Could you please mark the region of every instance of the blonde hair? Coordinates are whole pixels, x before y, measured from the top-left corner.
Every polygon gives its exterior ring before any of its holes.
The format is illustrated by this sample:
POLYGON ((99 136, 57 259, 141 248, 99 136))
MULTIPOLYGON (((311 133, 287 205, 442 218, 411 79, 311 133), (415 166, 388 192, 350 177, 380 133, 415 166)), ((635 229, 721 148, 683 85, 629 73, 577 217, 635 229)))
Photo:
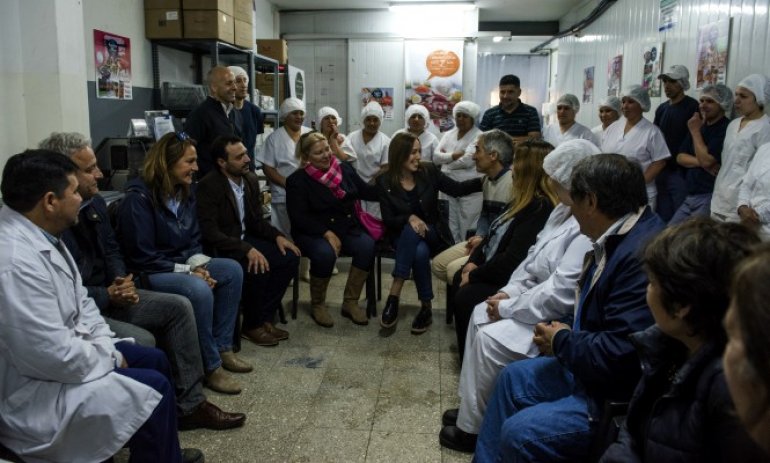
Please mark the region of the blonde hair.
POLYGON ((321 132, 313 131, 301 135, 296 145, 295 154, 296 159, 304 162, 308 161, 310 148, 316 143, 320 141, 327 141, 326 137, 321 132))
POLYGON ((528 140, 521 142, 517 142, 514 152, 512 167, 512 176, 511 205, 503 217, 505 221, 509 220, 528 205, 536 198, 546 197, 553 206, 560 202, 556 193, 548 181, 548 177, 543 168, 544 157, 554 149, 551 144, 541 140, 528 140))
MULTIPOLYGON (((196 145, 195 141, 182 132, 178 134, 173 132, 165 135, 152 146, 144 160, 142 178, 152 193, 152 200, 156 207, 167 199, 177 195, 177 187, 171 177, 170 173, 173 167, 184 155, 188 148, 196 145)), ((190 186, 182 183, 180 191, 182 200, 186 200, 190 194, 190 186)))

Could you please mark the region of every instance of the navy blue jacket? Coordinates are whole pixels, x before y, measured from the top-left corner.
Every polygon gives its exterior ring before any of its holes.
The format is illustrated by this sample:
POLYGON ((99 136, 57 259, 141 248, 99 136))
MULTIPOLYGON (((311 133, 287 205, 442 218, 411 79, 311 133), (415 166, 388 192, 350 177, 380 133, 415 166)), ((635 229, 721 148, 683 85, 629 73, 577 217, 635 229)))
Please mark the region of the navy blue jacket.
POLYGON ((752 440, 737 417, 724 376, 721 358, 725 342, 712 342, 705 345, 688 360, 685 345, 662 333, 656 325, 645 331, 633 334, 631 338, 639 353, 643 375, 634 393, 625 424, 622 428, 617 442, 610 446, 601 460, 602 463, 667 462, 757 462, 770 460, 752 440))
POLYGON ((220 136, 232 135, 243 137, 243 120, 241 112, 233 108, 230 120, 219 101, 209 96, 199 105, 191 111, 185 122, 185 132, 196 141, 199 170, 198 174, 200 178, 210 171, 215 170, 217 165, 210 152, 210 148, 213 141, 220 136))
POLYGON ((151 192, 141 178, 136 178, 126 185, 126 195, 119 207, 117 219, 117 235, 125 257, 128 268, 133 272, 158 273, 173 272, 176 263, 184 264, 191 255, 202 253, 202 248, 200 243, 201 235, 197 219, 195 199, 193 195, 180 204, 177 217, 163 204, 155 206, 151 198, 151 192))
MULTIPOLYGON (((623 234, 619 233, 608 237, 605 243, 607 259, 604 269, 596 282, 586 294, 580 312, 580 331, 563 330, 556 333, 552 343, 554 355, 575 377, 578 383, 593 402, 589 411, 593 420, 597 418, 605 399, 628 401, 640 377, 639 362, 629 337, 631 333, 643 330, 652 325, 654 320, 646 302, 647 277, 640 260, 640 253, 647 242, 664 228, 664 224, 655 213, 646 207, 632 228, 623 234)), ((585 276, 585 271, 578 282, 582 286, 585 276)))

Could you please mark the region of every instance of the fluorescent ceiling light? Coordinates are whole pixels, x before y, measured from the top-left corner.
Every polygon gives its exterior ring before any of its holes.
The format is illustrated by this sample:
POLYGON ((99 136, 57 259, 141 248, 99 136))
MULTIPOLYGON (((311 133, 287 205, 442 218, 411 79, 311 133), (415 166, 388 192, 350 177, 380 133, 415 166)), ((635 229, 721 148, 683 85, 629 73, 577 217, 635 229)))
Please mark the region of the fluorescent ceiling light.
POLYGON ((475 8, 474 2, 420 2, 398 3, 390 3, 389 8, 390 12, 413 12, 417 10, 423 11, 427 9, 433 10, 452 11, 469 11, 475 8))
POLYGON ((493 37, 493 42, 497 43, 502 41, 503 39, 503 37, 501 36, 497 36, 493 37))

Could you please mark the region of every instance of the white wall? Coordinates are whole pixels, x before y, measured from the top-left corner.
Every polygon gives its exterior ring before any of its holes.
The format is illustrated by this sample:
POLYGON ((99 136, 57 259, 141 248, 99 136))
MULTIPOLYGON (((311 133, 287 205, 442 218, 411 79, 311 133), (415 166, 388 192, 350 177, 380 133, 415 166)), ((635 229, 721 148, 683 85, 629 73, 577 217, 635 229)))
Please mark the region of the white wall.
MULTIPOLYGON (((580 122, 590 126, 599 123, 596 105, 607 90, 607 64, 609 59, 618 54, 624 54, 623 65, 622 87, 641 82, 643 64, 641 50, 645 44, 664 41, 664 69, 674 64, 685 64, 690 71, 693 88, 696 69, 696 51, 699 27, 729 17, 733 18, 727 73, 727 85, 733 88, 742 78, 751 73, 761 73, 770 74, 769 20, 768 11, 770 0, 712 0, 707 2, 700 0, 680 0, 681 8, 680 21, 673 29, 658 33, 659 9, 659 0, 620 0, 613 6, 595 23, 585 30, 582 38, 571 37, 560 40, 558 46, 558 74, 555 85, 555 94, 572 93, 582 96, 583 68, 595 65, 594 103, 582 105, 578 118, 580 122)), ((562 22, 562 26, 570 25, 580 18, 580 14, 572 14, 562 22)), ((666 98, 664 94, 661 98, 654 98, 650 118, 656 107, 666 98)), ((692 89, 687 93, 695 97, 696 92, 692 89)), ((589 4, 581 13, 591 9, 589 4)))

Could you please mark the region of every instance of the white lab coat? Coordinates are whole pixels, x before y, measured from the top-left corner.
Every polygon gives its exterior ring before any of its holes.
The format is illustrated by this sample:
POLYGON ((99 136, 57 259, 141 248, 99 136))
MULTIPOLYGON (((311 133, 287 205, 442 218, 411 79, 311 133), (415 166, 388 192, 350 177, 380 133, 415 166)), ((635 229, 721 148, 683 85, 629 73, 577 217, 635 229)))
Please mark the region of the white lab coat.
POLYGON ((528 255, 512 274, 508 284, 500 290, 509 295, 511 299, 501 301, 498 307, 502 320, 490 322, 486 312, 487 305, 484 301, 475 307, 469 325, 458 392, 461 399, 457 424, 463 431, 477 433, 484 415, 487 401, 493 389, 497 375, 501 369, 514 360, 537 356, 539 351, 532 341, 535 323, 561 318, 574 312, 575 290, 582 267, 585 254, 592 249, 590 240, 580 233, 579 226, 567 205, 559 204, 554 209, 534 245, 530 248, 528 255))
MULTIPOLYGON (((263 164, 275 168, 282 177, 288 177, 297 169, 299 162, 295 155, 296 144, 284 127, 280 127, 268 136, 262 149, 256 156, 257 160, 263 164)), ((281 204, 286 202, 286 193, 283 187, 270 181, 271 195, 271 202, 281 204)), ((311 131, 309 127, 302 126, 300 132, 303 134, 311 131)))
POLYGON ((555 122, 545 127, 543 135, 544 140, 556 147, 560 144, 572 139, 584 139, 589 141, 598 146, 600 140, 591 129, 579 123, 575 122, 566 132, 562 132, 559 123, 555 122))
POLYGON ((766 143, 758 149, 741 183, 738 196, 738 207, 745 205, 755 210, 760 219, 760 234, 766 242, 770 237, 770 143, 766 143))
MULTIPOLYGON (((441 171, 446 175, 456 181, 464 181, 482 176, 476 170, 473 160, 477 139, 483 132, 474 126, 463 137, 458 139, 458 131, 456 127, 444 133, 433 155, 433 162, 441 167, 441 171), (453 161, 452 153, 461 151, 465 153, 459 158, 453 161)), ((483 201, 482 192, 475 193, 462 197, 454 198, 440 191, 439 198, 448 202, 449 208, 448 212, 449 216, 448 224, 455 244, 464 241, 468 230, 475 229, 481 210, 483 201)))
MULTIPOLYGON (((426 129, 422 133, 418 138, 421 145, 421 161, 426 162, 433 162, 433 154, 439 142, 437 137, 426 129)), ((408 133, 408 131, 405 127, 404 129, 400 129, 393 133, 393 137, 400 133, 408 133)))
POLYGON ((737 212, 739 191, 747 171, 759 147, 766 143, 770 142, 770 119, 766 114, 758 119, 750 121, 740 130, 740 123, 743 118, 738 118, 730 122, 727 128, 721 158, 721 166, 715 181, 714 192, 712 197, 711 208, 712 217, 721 221, 740 222, 737 212))
MULTIPOLYGON (((606 130, 600 148, 603 153, 617 153, 639 161, 644 173, 653 162, 666 159, 671 156, 662 133, 659 128, 642 116, 640 121, 624 135, 626 120, 622 118, 610 125, 606 130)), ((657 195, 655 180, 646 184, 649 201, 651 205, 655 204, 655 199, 657 195)))
MULTIPOLYGON (((358 130, 349 134, 342 146, 343 151, 350 156, 354 156, 355 160, 351 165, 355 167, 357 173, 365 182, 370 182, 384 164, 385 166, 388 162, 388 151, 391 139, 386 135, 379 131, 368 143, 364 143, 363 130, 358 130)), ((381 212, 379 202, 375 201, 361 201, 362 209, 377 218, 381 220, 381 212)))
POLYGON ((0 330, 0 441, 29 462, 101 462, 115 454, 147 419, 160 401, 161 395, 152 388, 113 371, 117 362, 122 362, 123 358, 113 345, 117 341, 84 288, 75 263, 68 251, 60 252, 30 220, 5 206, 0 212, 0 309, 2 313, 0 330))

